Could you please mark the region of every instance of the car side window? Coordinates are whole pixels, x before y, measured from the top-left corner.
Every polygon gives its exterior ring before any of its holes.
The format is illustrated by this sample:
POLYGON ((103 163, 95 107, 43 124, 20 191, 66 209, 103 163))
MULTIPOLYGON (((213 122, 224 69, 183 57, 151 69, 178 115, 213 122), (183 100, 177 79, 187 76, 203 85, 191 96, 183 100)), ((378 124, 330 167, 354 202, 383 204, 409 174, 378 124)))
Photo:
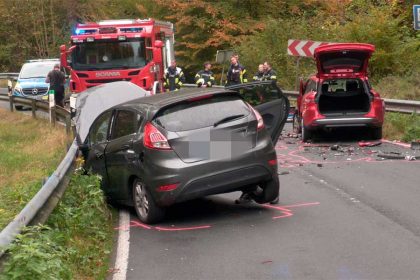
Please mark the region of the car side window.
POLYGON ((141 115, 133 111, 125 110, 119 110, 117 113, 114 124, 113 131, 111 138, 111 139, 115 139, 128 135, 138 132, 137 131, 142 118, 141 115))
POLYGON ((105 142, 107 139, 111 116, 112 116, 112 111, 108 112, 107 112, 98 118, 95 122, 89 135, 89 139, 91 144, 93 145, 105 142))
POLYGON ((239 91, 243 99, 251 105, 254 106, 266 103, 280 98, 280 96, 279 92, 277 88, 271 84, 267 84, 265 85, 261 85, 253 86, 242 88, 239 91))

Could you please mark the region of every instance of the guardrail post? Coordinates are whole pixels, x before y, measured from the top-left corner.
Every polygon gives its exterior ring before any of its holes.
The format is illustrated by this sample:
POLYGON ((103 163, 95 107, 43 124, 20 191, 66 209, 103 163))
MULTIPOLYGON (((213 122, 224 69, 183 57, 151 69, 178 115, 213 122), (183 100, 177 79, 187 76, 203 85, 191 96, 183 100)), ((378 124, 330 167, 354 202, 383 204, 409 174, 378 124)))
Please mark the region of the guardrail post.
POLYGON ((51 122, 54 127, 55 127, 56 123, 57 116, 56 111, 56 107, 54 106, 55 107, 50 107, 50 124, 51 122))
POLYGON ((33 99, 31 102, 32 116, 34 118, 36 118, 36 100, 33 99))
POLYGON ((54 127, 55 126, 56 120, 55 100, 55 92, 54 90, 50 90, 48 95, 49 97, 49 111, 50 123, 52 123, 54 127))
POLYGON ((13 102, 14 96, 10 95, 9 98, 10 107, 10 111, 13 112, 14 110, 14 100, 13 102))
POLYGON ((69 135, 71 134, 71 118, 70 114, 66 114, 65 119, 66 130, 66 134, 69 135))

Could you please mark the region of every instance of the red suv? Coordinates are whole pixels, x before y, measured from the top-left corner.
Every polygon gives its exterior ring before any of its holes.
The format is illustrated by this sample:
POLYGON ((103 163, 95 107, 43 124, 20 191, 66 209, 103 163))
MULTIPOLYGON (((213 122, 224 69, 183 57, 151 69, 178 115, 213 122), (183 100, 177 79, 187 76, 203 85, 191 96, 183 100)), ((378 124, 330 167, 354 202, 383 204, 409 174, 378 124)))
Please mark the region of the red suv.
POLYGON ((374 45, 354 43, 341 43, 322 46, 315 49, 314 55, 318 71, 316 75, 311 76, 304 84, 301 80, 299 96, 297 100, 297 109, 294 118, 293 125, 295 132, 302 133, 302 140, 306 142, 312 137, 313 132, 319 129, 339 127, 368 127, 372 133, 372 137, 376 139, 382 138, 382 128, 385 109, 383 100, 371 87, 367 76, 368 62, 375 49, 374 45))

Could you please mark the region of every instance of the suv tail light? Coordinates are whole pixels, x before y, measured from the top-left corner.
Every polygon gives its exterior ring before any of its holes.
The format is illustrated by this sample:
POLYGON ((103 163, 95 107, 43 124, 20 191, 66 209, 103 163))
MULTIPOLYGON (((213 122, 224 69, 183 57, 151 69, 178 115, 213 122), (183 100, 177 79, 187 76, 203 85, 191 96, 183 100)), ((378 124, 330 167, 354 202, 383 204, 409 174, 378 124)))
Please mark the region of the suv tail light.
POLYGON ((165 136, 155 127, 149 122, 145 125, 144 131, 143 142, 144 146, 151 149, 164 150, 171 150, 171 148, 165 136))
POLYGON ((257 124, 257 131, 259 131, 265 127, 262 116, 260 115, 258 111, 255 110, 252 106, 248 104, 249 108, 251 109, 254 114, 256 118, 258 123, 257 124))

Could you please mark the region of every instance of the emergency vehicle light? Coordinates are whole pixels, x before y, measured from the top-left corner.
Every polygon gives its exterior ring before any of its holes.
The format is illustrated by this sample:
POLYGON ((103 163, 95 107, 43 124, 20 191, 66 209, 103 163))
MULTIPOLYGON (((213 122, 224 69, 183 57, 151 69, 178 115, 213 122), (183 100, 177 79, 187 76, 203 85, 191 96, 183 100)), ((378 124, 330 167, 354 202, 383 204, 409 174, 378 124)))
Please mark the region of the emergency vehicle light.
POLYGON ((144 29, 143 28, 137 27, 133 27, 131 28, 120 28, 120 32, 125 33, 135 33, 140 32, 144 29))
POLYGON ((92 34, 96 33, 96 29, 76 29, 75 32, 76 35, 85 35, 92 34))

